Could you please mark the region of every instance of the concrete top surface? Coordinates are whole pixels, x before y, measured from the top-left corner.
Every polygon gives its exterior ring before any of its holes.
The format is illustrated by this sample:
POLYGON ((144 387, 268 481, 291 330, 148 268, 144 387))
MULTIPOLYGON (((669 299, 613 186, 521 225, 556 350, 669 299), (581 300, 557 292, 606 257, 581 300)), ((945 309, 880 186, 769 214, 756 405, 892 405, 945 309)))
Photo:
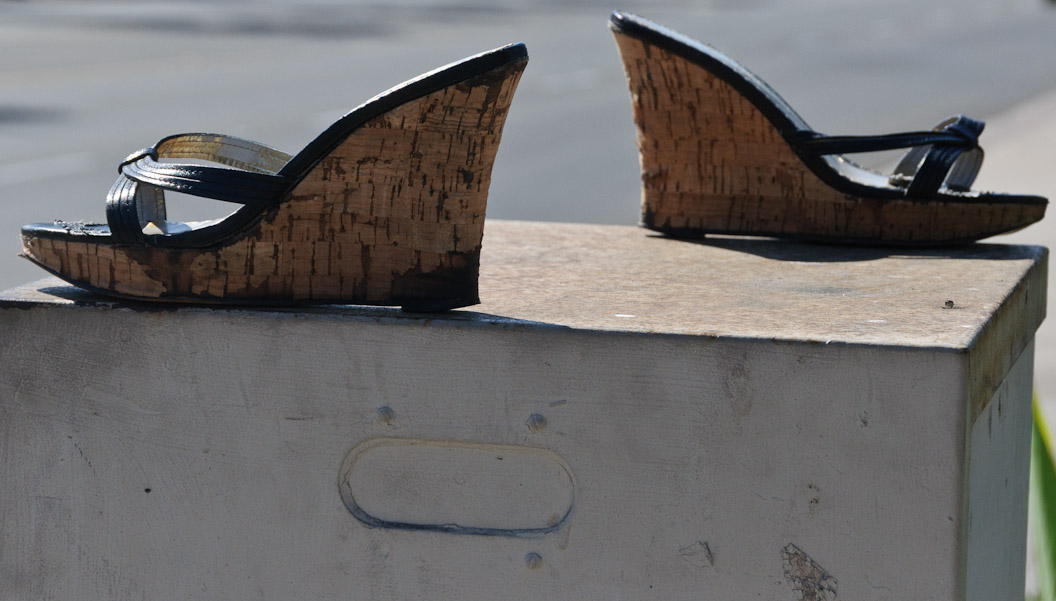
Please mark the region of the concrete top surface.
MULTIPOLYGON (((990 329, 1016 338, 1014 345, 1026 344, 1044 318, 1048 250, 1044 247, 979 244, 947 249, 918 250, 806 244, 764 239, 713 237, 693 241, 669 239, 635 227, 503 221, 493 220, 486 225, 480 280, 481 305, 440 314, 406 314, 395 308, 336 306, 249 308, 251 312, 335 316, 372 319, 427 320, 432 323, 503 323, 532 322, 585 330, 914 347, 968 349, 990 329)), ((0 293, 0 308, 50 305, 110 307, 132 305, 80 291, 52 277, 0 293)), ((138 303, 134 307, 170 311, 247 311, 246 307, 216 308, 138 303)))

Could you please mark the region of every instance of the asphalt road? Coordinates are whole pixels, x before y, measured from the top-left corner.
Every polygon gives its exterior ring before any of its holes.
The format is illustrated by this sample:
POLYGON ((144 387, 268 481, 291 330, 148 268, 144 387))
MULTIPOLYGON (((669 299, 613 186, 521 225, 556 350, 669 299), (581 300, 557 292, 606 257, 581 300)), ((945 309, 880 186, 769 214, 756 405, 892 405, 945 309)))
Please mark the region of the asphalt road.
MULTIPOLYGON (((494 218, 634 224, 638 214, 638 170, 629 102, 620 63, 605 22, 611 5, 593 0, 574 2, 427 2, 6 2, 0 0, 0 221, 9 234, 0 236, 0 290, 42 276, 43 272, 17 257, 19 224, 56 219, 102 220, 104 197, 122 157, 171 133, 199 131, 225 132, 296 151, 340 115, 384 89, 447 62, 512 41, 526 41, 532 58, 512 108, 493 177, 488 216, 494 218)), ((925 128, 953 113, 988 118, 1056 86, 1056 7, 1041 0, 862 1, 858 0, 718 0, 711 2, 627 2, 624 7, 717 46, 763 77, 818 130, 830 133, 878 133, 925 128)), ((170 214, 181 220, 224 215, 230 205, 177 198, 170 214)), ((890 157, 865 160, 880 165, 890 157)))

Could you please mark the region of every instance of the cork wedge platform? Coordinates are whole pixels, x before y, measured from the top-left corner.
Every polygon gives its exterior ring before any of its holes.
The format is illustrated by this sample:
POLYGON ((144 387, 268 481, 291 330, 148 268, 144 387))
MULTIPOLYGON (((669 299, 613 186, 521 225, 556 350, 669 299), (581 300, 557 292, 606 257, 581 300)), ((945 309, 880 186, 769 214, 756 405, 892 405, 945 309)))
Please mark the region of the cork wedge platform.
POLYGON ((257 304, 330 303, 402 306, 406 310, 441 310, 478 303, 477 279, 488 189, 506 115, 528 57, 524 44, 514 44, 456 62, 394 87, 349 112, 295 155, 242 139, 216 134, 173 135, 123 160, 118 179, 107 196, 106 224, 60 222, 26 225, 22 229, 23 256, 70 283, 95 292, 126 299, 179 302, 257 304), (166 221, 165 189, 242 205, 222 220, 183 223, 166 221))
POLYGON ((1043 218, 1048 200, 1039 196, 990 193, 970 190, 984 156, 977 142, 984 123, 960 115, 946 120, 932 130, 874 136, 827 136, 814 131, 762 80, 714 49, 641 18, 617 11, 609 19, 629 82, 640 153, 642 185, 641 226, 673 236, 694 237, 709 234, 755 235, 862 244, 924 246, 965 243, 1022 228, 1043 218), (886 175, 861 167, 843 154, 909 148, 892 174, 886 175))

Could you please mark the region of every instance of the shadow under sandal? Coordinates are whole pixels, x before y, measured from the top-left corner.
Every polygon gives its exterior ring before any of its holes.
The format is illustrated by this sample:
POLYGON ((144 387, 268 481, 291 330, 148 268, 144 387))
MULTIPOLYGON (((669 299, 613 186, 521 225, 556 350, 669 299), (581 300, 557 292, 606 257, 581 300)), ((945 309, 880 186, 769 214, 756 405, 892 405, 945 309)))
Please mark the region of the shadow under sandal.
POLYGON ((962 243, 1021 228, 1042 219, 1048 200, 1037 196, 988 193, 969 189, 984 157, 977 140, 984 123, 961 116, 943 121, 934 130, 875 136, 825 136, 814 131, 766 83, 718 51, 639 17, 616 11, 610 21, 627 75, 638 134, 643 185, 641 226, 675 236, 699 236, 707 233, 756 235, 868 244, 931 245, 962 243), (910 148, 891 176, 868 170, 840 155, 873 151, 910 148))
POLYGON ((344 303, 403 306, 406 310, 440 310, 478 303, 477 279, 488 188, 505 118, 528 56, 522 43, 484 53, 436 70, 384 92, 341 118, 295 156, 252 142, 216 134, 174 135, 127 158, 119 167, 119 177, 107 196, 107 225, 60 222, 22 227, 23 255, 68 282, 99 293, 129 299, 188 302, 273 303, 344 303), (164 189, 243 205, 222 220, 182 223, 166 221, 164 189), (200 165, 205 160, 221 166, 200 165))

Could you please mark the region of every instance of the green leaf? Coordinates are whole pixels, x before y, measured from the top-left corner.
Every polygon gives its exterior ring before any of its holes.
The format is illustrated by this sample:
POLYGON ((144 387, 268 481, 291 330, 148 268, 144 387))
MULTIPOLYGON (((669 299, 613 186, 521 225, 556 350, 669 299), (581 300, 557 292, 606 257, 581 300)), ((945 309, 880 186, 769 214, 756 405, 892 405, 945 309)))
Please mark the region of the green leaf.
POLYGON ((1033 403, 1034 423, 1032 442, 1031 476, 1030 485, 1030 514, 1034 543, 1036 574, 1039 593, 1038 601, 1056 601, 1056 466, 1052 453, 1053 448, 1051 435, 1036 398, 1033 403))

